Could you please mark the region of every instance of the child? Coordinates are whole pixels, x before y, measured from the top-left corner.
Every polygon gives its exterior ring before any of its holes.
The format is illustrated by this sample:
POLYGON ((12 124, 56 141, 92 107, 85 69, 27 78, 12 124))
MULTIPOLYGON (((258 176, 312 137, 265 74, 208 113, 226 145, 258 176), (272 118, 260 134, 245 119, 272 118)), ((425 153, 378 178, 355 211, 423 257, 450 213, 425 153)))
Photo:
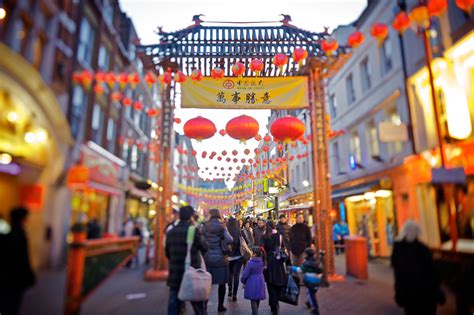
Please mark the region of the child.
POLYGON ((264 267, 264 262, 262 256, 262 251, 259 247, 255 246, 251 248, 253 253, 244 270, 241 278, 241 282, 245 285, 244 294, 244 298, 250 300, 251 302, 252 315, 258 315, 258 310, 260 301, 266 299, 265 282, 263 273, 264 267))
POLYGON ((294 266, 291 268, 292 272, 304 273, 303 282, 307 289, 308 299, 309 301, 305 304, 309 307, 313 307, 312 308, 311 314, 319 314, 319 309, 316 297, 316 294, 320 284, 322 272, 323 272, 321 262, 316 258, 314 249, 308 248, 305 251, 305 260, 300 267, 294 266))

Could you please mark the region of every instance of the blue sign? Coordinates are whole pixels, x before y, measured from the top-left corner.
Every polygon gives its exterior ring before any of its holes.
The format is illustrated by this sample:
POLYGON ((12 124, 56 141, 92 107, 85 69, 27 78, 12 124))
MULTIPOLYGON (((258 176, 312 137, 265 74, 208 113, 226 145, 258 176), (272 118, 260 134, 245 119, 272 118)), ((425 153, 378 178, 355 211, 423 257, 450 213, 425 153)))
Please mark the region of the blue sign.
POLYGON ((355 156, 352 154, 350 154, 349 157, 349 161, 351 170, 355 170, 357 167, 357 162, 355 156))

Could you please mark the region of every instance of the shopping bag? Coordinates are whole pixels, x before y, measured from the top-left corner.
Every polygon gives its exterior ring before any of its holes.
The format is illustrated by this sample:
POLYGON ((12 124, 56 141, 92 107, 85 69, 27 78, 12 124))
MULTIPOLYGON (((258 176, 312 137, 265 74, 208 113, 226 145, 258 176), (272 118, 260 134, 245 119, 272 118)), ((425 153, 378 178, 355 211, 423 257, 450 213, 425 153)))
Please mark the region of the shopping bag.
POLYGON ((212 278, 211 273, 207 272, 204 260, 201 254, 201 268, 195 268, 190 265, 191 261, 191 247, 194 241, 195 227, 190 225, 187 235, 187 253, 185 263, 185 270, 178 295, 179 300, 192 302, 207 301, 209 298, 212 285, 212 278))
POLYGON ((279 301, 289 304, 293 305, 297 305, 300 292, 300 288, 296 279, 290 274, 288 274, 287 284, 285 288, 283 289, 279 298, 279 301))

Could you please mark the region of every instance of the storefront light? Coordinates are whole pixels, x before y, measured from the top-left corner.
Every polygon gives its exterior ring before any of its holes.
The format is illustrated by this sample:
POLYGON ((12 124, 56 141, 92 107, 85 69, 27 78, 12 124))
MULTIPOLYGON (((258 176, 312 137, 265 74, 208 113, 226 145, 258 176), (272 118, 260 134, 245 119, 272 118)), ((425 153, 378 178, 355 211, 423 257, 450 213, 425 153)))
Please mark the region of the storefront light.
POLYGON ((148 200, 146 197, 142 197, 141 200, 143 202, 147 202, 148 200))
POLYGON ((40 128, 35 131, 36 139, 37 142, 44 142, 48 139, 48 135, 47 131, 41 128, 40 128))
POLYGON ((371 199, 370 198, 369 203, 373 205, 374 203, 375 205, 377 201, 374 197, 373 199, 371 199))
POLYGON ((18 113, 17 113, 13 111, 12 111, 8 113, 6 119, 7 117, 7 119, 10 123, 14 123, 18 121, 19 117, 18 113))
POLYGON ((11 163, 12 161, 12 156, 10 154, 6 153, 1 153, 0 156, 0 164, 2 164, 6 165, 11 163))
POLYGON ((366 200, 370 200, 374 199, 376 195, 375 196, 375 192, 367 192, 365 193, 364 194, 364 199, 366 200))
POLYGON ((153 199, 149 199, 148 202, 149 206, 150 205, 154 203, 154 200, 153 199))
POLYGON ((176 195, 172 195, 171 199, 173 203, 178 203, 178 196, 176 195))
POLYGON ((308 180, 304 180, 302 183, 304 187, 308 187, 309 185, 309 181, 308 180))
POLYGON ((345 199, 349 202, 356 202, 363 201, 364 199, 364 195, 358 195, 354 196, 351 196, 345 199))
POLYGON ((387 198, 391 196, 392 196, 392 191, 388 190, 377 190, 375 193, 375 197, 380 198, 387 198))
POLYGON ((158 189, 161 193, 163 191, 163 187, 161 186, 159 186, 158 189))
POLYGON ((152 209, 149 210, 149 215, 152 216, 154 216, 156 214, 156 210, 152 209))
POLYGON ((153 183, 152 181, 151 186, 153 189, 158 189, 158 184, 154 182, 153 183))

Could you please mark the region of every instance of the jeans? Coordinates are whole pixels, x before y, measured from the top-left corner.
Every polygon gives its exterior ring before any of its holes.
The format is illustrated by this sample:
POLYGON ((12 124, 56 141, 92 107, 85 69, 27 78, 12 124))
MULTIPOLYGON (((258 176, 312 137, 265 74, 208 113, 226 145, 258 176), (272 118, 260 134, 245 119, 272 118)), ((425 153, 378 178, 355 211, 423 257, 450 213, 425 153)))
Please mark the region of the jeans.
POLYGON ((20 309, 22 302, 24 290, 11 290, 11 292, 5 293, 0 293, 0 314, 3 315, 15 315, 19 314, 20 309))
POLYGON ((292 251, 291 254, 291 262, 293 266, 299 266, 303 263, 304 259, 304 253, 303 253, 299 255, 295 255, 292 251))
POLYGON ((261 301, 255 300, 251 300, 251 305, 252 315, 258 315, 258 310, 260 302, 261 301))
MULTIPOLYGON (((170 289, 168 305, 168 315, 179 315, 181 311, 182 304, 184 303, 183 301, 179 300, 178 295, 179 289, 170 289)), ((191 302, 194 312, 197 315, 207 315, 207 312, 205 308, 206 301, 202 301, 198 302, 191 302)))
POLYGON ((281 292, 283 288, 282 286, 272 285, 274 284, 267 283, 267 287, 269 298, 269 305, 271 309, 272 314, 278 314, 279 306, 279 298, 281 294, 281 292))
POLYGON ((314 313, 319 314, 319 308, 318 303, 316 298, 317 288, 307 288, 307 291, 308 301, 314 313))
POLYGON ((229 289, 228 294, 230 296, 236 297, 239 285, 240 276, 240 272, 243 264, 243 257, 234 260, 230 260, 229 263, 229 280, 228 285, 229 289))

